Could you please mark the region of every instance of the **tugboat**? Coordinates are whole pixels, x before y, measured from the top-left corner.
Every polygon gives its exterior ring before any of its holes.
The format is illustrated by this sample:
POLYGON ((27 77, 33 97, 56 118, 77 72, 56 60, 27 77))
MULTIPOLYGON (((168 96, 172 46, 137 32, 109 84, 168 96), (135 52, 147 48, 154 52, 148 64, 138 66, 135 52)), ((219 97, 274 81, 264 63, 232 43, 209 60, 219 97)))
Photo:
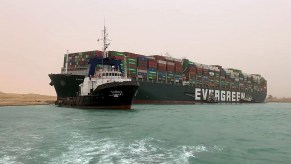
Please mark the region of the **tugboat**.
POLYGON ((105 25, 104 27, 104 35, 103 39, 104 43, 103 53, 103 57, 97 57, 90 59, 89 63, 88 76, 84 78, 84 82, 79 85, 79 92, 77 92, 75 97, 67 97, 67 99, 58 101, 56 105, 62 106, 66 106, 80 108, 105 109, 131 109, 132 102, 134 97, 137 93, 139 86, 138 82, 132 80, 126 76, 126 69, 123 77, 120 67, 121 61, 116 59, 109 58, 107 54, 106 50, 109 45, 107 42, 107 35, 105 25), (97 64, 102 65, 102 68, 96 72, 96 68, 97 64))

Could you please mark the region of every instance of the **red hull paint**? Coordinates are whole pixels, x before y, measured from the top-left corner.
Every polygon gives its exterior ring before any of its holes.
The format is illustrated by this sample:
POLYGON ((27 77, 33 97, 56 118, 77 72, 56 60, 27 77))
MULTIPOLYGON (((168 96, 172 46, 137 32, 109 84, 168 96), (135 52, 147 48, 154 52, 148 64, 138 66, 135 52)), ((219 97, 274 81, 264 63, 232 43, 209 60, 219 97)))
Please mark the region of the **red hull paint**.
POLYGON ((195 104, 195 102, 193 101, 174 101, 170 100, 172 101, 162 100, 133 100, 133 103, 136 104, 195 104))
POLYGON ((71 106, 63 105, 60 107, 67 107, 74 108, 89 109, 105 109, 120 110, 131 110, 131 105, 117 106, 71 106))

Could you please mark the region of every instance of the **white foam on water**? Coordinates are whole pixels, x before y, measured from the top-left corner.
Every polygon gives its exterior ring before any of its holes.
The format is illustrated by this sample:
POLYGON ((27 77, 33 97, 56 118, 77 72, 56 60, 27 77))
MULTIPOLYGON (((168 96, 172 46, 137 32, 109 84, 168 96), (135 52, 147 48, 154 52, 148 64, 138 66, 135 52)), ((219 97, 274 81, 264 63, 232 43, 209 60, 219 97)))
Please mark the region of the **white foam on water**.
POLYGON ((17 157, 16 156, 12 156, 4 155, 4 156, 0 158, 0 163, 3 164, 1 163, 6 164, 23 164, 21 162, 17 162, 16 159, 17 157))
POLYGON ((221 146, 214 145, 213 148, 213 150, 219 152, 223 150, 224 148, 221 146))
MULTIPOLYGON (((51 160, 52 163, 91 163, 89 162, 98 163, 126 163, 124 164, 138 163, 189 163, 189 160, 193 158, 197 158, 201 152, 212 152, 221 151, 224 149, 219 146, 208 147, 203 145, 191 146, 187 146, 183 145, 175 147, 170 147, 166 146, 166 142, 162 141, 152 138, 146 138, 138 140, 133 141, 128 143, 123 141, 119 138, 114 138, 91 139, 83 137, 79 135, 74 137, 78 138, 78 140, 74 140, 72 143, 68 142, 68 151, 63 153, 59 156, 51 160)), ((77 135, 76 133, 73 135, 77 135)))

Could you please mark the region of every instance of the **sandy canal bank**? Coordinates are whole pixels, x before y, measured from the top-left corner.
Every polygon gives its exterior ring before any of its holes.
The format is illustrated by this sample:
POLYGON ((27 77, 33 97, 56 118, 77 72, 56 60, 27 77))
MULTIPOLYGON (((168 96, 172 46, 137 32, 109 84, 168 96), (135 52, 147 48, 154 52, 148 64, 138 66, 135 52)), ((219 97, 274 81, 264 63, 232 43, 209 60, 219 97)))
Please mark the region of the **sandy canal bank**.
POLYGON ((41 105, 54 104, 54 103, 56 100, 56 96, 51 96, 35 94, 22 94, 6 93, 0 92, 0 106, 13 106, 32 105, 41 105))

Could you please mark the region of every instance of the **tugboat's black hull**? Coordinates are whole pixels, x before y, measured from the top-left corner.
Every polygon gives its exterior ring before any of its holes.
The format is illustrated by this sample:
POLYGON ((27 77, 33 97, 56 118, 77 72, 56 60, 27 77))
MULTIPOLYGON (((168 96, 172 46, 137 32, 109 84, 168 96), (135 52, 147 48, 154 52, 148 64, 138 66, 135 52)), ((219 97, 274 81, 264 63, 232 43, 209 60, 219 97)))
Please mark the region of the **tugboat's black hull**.
POLYGON ((124 110, 131 109, 132 102, 134 97, 136 94, 139 87, 139 83, 131 81, 126 81, 124 82, 116 82, 103 84, 97 87, 90 95, 71 97, 65 100, 59 100, 58 103, 59 106, 66 106, 79 108, 96 109, 120 109, 124 110))

